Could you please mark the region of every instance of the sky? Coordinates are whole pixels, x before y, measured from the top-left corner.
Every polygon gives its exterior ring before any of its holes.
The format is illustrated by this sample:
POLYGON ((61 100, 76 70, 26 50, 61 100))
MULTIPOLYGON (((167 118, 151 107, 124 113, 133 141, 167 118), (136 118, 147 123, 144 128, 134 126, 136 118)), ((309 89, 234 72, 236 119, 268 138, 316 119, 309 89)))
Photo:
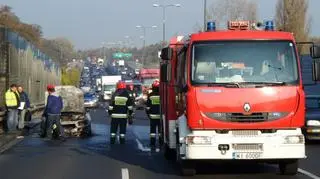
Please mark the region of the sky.
MULTIPOLYGON (((71 40, 77 49, 85 49, 101 47, 103 42, 108 43, 126 41, 125 35, 130 37, 136 46, 142 46, 142 41, 139 37, 143 35, 142 29, 137 29, 136 25, 151 26, 155 25, 159 27, 152 29, 146 28, 146 44, 156 43, 162 40, 162 8, 151 7, 153 3, 168 4, 181 4, 181 8, 173 7, 167 8, 166 13, 166 40, 176 34, 188 34, 193 31, 196 23, 203 24, 203 0, 0 0, 0 4, 6 4, 12 7, 17 16, 24 22, 35 24, 39 24, 43 29, 44 37, 49 38, 62 37, 66 37, 71 40)), ((255 0, 258 5, 258 16, 260 20, 269 19, 274 19, 276 0, 255 0)), ((317 7, 320 6, 320 0, 309 0, 309 13, 312 17, 311 35, 320 36, 320 21, 316 21, 320 14, 317 7)), ((207 0, 208 7, 217 0, 207 0)))

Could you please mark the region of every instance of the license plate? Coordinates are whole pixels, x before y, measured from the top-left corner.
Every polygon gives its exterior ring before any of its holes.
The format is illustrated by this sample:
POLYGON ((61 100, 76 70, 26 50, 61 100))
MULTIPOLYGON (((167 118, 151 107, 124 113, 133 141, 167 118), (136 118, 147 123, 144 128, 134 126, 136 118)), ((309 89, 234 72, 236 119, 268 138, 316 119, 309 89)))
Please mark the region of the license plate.
POLYGON ((257 159, 261 158, 262 153, 260 152, 234 152, 233 155, 233 159, 245 159, 250 160, 257 159))

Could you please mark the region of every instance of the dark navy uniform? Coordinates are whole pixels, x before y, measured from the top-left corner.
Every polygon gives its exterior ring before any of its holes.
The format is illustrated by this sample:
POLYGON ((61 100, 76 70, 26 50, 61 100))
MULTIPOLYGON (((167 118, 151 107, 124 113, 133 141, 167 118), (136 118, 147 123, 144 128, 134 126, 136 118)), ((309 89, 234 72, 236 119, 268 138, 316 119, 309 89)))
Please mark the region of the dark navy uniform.
POLYGON ((111 145, 115 143, 118 126, 120 126, 120 143, 125 143, 126 126, 128 117, 132 114, 132 108, 133 102, 130 97, 128 92, 125 88, 125 87, 121 89, 117 89, 112 97, 108 112, 112 119, 111 122, 111 130, 110 128, 111 134, 110 139, 111 141, 111 145))
POLYGON ((160 109, 160 104, 159 85, 157 80, 153 85, 152 90, 152 92, 148 95, 147 104, 146 102, 147 109, 147 113, 150 120, 150 144, 153 148, 154 147, 156 142, 156 137, 157 131, 158 129, 159 142, 162 142, 161 134, 161 128, 160 109))

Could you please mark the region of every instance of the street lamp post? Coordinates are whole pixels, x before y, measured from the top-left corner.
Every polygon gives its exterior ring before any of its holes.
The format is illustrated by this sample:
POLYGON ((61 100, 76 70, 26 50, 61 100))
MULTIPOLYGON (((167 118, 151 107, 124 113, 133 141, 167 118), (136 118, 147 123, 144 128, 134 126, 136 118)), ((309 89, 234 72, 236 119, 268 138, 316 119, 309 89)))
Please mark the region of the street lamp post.
POLYGON ((142 28, 143 30, 143 55, 142 53, 143 62, 144 64, 145 58, 144 60, 145 56, 145 52, 146 40, 146 29, 147 29, 151 28, 149 29, 156 28, 158 27, 154 25, 153 26, 149 26, 137 25, 136 28, 142 28))
POLYGON ((207 21, 206 23, 207 19, 207 0, 204 0, 204 22, 203 27, 204 27, 203 31, 206 31, 206 25, 207 21))
POLYGON ((126 42, 128 46, 128 48, 133 48, 135 45, 135 38, 137 37, 131 36, 127 36, 129 35, 125 36, 125 39, 127 39, 127 42, 126 42))
POLYGON ((146 29, 152 28, 150 29, 155 28, 157 28, 157 26, 153 25, 154 26, 149 26, 137 25, 136 28, 142 28, 143 32, 143 48, 145 48, 146 42, 145 38, 146 40, 146 29))
POLYGON ((165 26, 166 20, 166 14, 165 16, 166 12, 166 8, 169 7, 181 7, 181 5, 179 4, 169 4, 165 5, 157 4, 153 4, 153 7, 161 7, 163 10, 163 21, 162 19, 163 23, 163 45, 165 42, 165 38, 166 32, 165 33, 166 24, 165 26))
POLYGON ((102 43, 102 54, 99 55, 103 57, 104 60, 105 56, 105 44, 107 43, 103 42, 102 43))

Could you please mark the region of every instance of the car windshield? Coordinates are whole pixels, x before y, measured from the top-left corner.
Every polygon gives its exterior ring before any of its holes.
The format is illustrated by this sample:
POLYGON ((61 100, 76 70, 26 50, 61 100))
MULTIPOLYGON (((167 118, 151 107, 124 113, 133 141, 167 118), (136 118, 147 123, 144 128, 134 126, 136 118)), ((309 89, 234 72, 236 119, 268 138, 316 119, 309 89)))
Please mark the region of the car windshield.
POLYGON ((155 79, 153 78, 146 78, 148 79, 143 79, 142 84, 145 86, 151 86, 155 79))
POLYGON ((192 64, 191 71, 192 69, 191 82, 194 84, 202 84, 237 83, 269 83, 282 84, 287 83, 296 84, 298 81, 298 75, 297 62, 295 54, 295 49, 293 42, 287 41, 221 41, 217 42, 198 43, 193 46, 192 57, 192 64))
POLYGON ((84 98, 93 98, 94 96, 94 94, 92 93, 86 93, 85 95, 84 93, 84 98))
POLYGON ((115 85, 104 85, 104 91, 115 91, 115 85))

